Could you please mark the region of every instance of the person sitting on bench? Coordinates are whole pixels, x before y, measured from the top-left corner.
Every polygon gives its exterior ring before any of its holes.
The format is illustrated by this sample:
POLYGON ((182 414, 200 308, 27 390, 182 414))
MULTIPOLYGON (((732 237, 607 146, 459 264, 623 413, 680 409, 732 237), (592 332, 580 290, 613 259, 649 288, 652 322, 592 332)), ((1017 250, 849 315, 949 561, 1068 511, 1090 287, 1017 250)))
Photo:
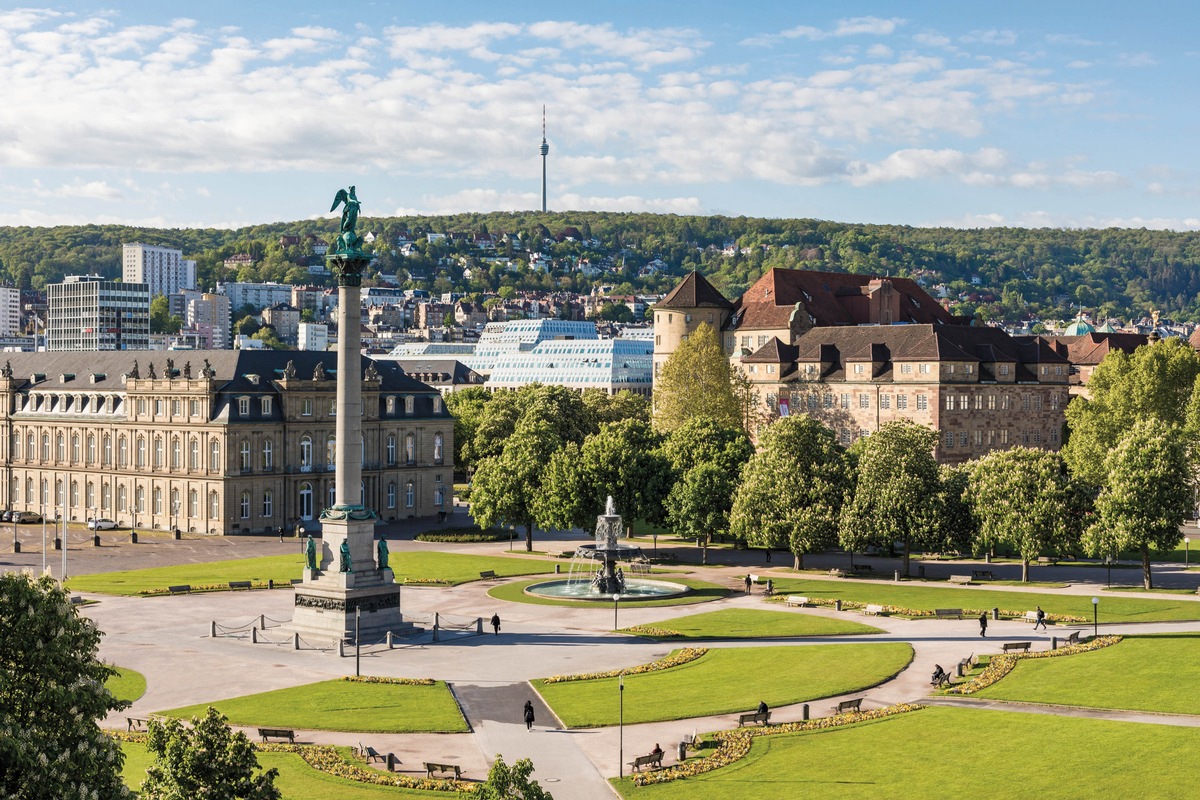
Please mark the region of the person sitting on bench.
POLYGON ((935 664, 935 669, 931 677, 931 685, 935 686, 939 686, 944 682, 948 681, 948 676, 947 674, 940 665, 935 664))
POLYGON ((654 747, 650 753, 650 755, 659 756, 663 755, 663 751, 659 743, 655 743, 654 747))

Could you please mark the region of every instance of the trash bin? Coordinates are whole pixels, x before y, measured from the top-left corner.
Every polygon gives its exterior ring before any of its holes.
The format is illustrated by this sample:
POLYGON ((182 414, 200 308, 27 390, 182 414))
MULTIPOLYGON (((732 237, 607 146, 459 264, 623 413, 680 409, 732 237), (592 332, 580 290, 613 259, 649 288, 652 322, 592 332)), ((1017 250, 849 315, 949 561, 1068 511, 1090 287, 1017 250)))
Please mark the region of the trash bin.
POLYGON ((138 536, 136 531, 131 531, 130 535, 132 544, 138 544, 138 536))
POLYGON ((682 741, 678 743, 678 761, 682 762, 686 760, 687 754, 687 743, 682 741))

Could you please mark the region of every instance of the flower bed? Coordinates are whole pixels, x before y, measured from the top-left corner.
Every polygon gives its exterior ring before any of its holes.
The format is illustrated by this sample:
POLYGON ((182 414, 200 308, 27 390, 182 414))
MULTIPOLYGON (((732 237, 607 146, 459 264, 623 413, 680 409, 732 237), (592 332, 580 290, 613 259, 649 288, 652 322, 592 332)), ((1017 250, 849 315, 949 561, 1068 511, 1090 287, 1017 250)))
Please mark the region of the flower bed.
MULTIPOLYGON (((935 611, 926 609, 915 609, 883 604, 883 614, 915 618, 931 618, 935 616, 935 611)), ((1046 614, 1046 620, 1050 622, 1063 623, 1080 623, 1089 622, 1086 618, 1060 614, 1046 614)), ((809 597, 808 605, 834 608, 837 601, 833 599, 809 597)), ((868 604, 860 601, 842 600, 842 610, 859 610, 865 608, 868 604)), ((1023 619, 1026 612, 1000 609, 999 613, 1001 617, 1012 619, 1023 619)), ((964 616, 977 616, 981 614, 991 614, 991 609, 972 609, 962 608, 964 616)), ((770 602, 784 602, 787 598, 782 593, 771 598, 770 602)))
POLYGON ((1004 654, 992 656, 988 664, 979 675, 965 683, 946 689, 944 694, 969 695, 988 687, 1010 673, 1020 659, 1047 658, 1072 655, 1095 650, 1110 646, 1122 640, 1123 636, 1105 636, 1095 638, 1090 641, 1054 650, 1015 654, 1004 654))
POLYGON ((426 678, 413 678, 370 676, 343 676, 342 681, 369 683, 420 686, 430 686, 435 685, 436 681, 426 678))
POLYGON ((452 585, 450 581, 441 579, 425 578, 404 578, 404 585, 419 585, 442 586, 448 586, 452 585))
POLYGON ((880 709, 842 714, 801 722, 787 723, 759 728, 742 728, 714 733, 714 737, 720 743, 712 755, 653 772, 635 773, 632 779, 635 786, 643 786, 668 782, 694 776, 726 766, 740 760, 749 752, 753 739, 757 737, 833 728, 864 721, 883 718, 920 709, 924 706, 910 704, 900 704, 880 709))
POLYGON ((626 629, 627 632, 657 638, 673 638, 682 637, 681 633, 675 630, 660 628, 649 625, 638 625, 626 629))
MULTIPOLYGON (((191 585, 190 588, 191 593, 222 591, 233 591, 227 582, 224 583, 191 585)), ((143 589, 136 592, 140 596, 156 596, 169 594, 169 590, 166 586, 150 589, 143 589)), ((250 589, 268 589, 270 585, 266 582, 251 582, 250 589)))
POLYGON ((614 678, 622 674, 627 675, 641 674, 666 669, 688 663, 701 657, 708 652, 708 648, 684 648, 675 653, 657 661, 625 669, 607 671, 603 672, 552 676, 544 679, 544 683, 548 684, 599 679, 614 678))

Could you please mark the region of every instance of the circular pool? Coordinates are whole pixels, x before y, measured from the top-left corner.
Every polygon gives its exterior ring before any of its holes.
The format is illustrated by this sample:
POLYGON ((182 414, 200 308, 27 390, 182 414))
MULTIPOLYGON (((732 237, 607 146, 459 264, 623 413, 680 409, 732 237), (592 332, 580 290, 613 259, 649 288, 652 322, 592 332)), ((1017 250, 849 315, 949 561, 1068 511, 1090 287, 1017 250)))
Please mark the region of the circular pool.
MULTIPOLYGON (((596 592, 588 580, 554 580, 530 585, 523 590, 527 594, 559 599, 569 599, 599 601, 612 601, 612 595, 596 592)), ((620 596, 621 600, 643 600, 672 598, 688 594, 692 591, 686 585, 664 581, 636 579, 626 579, 624 590, 620 596)))

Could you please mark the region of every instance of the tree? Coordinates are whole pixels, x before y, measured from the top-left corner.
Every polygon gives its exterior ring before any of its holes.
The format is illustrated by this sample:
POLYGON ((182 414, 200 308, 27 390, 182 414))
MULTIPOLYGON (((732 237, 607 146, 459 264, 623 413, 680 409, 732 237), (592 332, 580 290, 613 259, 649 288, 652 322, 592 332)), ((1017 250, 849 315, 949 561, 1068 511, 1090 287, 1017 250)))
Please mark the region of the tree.
POLYGON ((734 498, 730 520, 730 532, 756 546, 785 549, 793 553, 797 570, 803 568, 803 555, 827 548, 835 541, 841 512, 849 487, 849 468, 844 449, 838 445, 831 431, 809 416, 797 415, 778 420, 767 428, 761 439, 759 451, 744 465, 734 498))
POLYGON ((151 333, 164 333, 171 334, 178 333, 182 326, 182 319, 178 316, 169 315, 169 300, 166 295, 158 294, 151 300, 150 309, 150 325, 151 333))
POLYGON ((733 500, 742 468, 755 451, 744 429, 723 427, 705 417, 687 421, 672 431, 662 445, 662 452, 673 472, 671 491, 666 497, 665 507, 669 524, 678 534, 691 537, 728 533, 733 500))
POLYGON ((474 450, 474 438, 482 420, 485 408, 493 395, 483 387, 470 387, 446 394, 445 401, 447 409, 454 419, 455 469, 468 477, 474 470, 475 465, 474 450))
POLYGON ((954 553, 965 551, 971 548, 978 534, 978 523, 973 513, 968 493, 970 472, 968 465, 939 465, 939 502, 941 509, 939 531, 932 544, 940 551, 954 553))
POLYGON ((1106 458, 1125 434, 1140 420, 1155 419, 1178 427, 1185 424, 1193 388, 1200 376, 1200 355, 1183 339, 1167 339, 1140 347, 1131 355, 1121 351, 1111 352, 1092 373, 1088 385, 1090 400, 1073 400, 1065 410, 1070 435, 1062 452, 1072 474, 1098 486, 1104 483, 1106 458))
POLYGON ((534 768, 530 759, 519 759, 511 767, 507 766, 502 757, 498 753, 485 781, 477 786, 471 796, 471 800, 553 800, 552 795, 540 787, 537 781, 531 778, 534 768))
POLYGON ((733 388, 737 373, 722 350, 716 331, 706 323, 702 323, 671 355, 662 366, 654 391, 654 423, 660 431, 669 432, 690 419, 704 417, 729 428, 744 425, 742 405, 733 388))
POLYGON ((937 433, 912 422, 904 420, 886 423, 861 446, 857 481, 852 502, 844 506, 839 523, 839 539, 844 548, 853 551, 872 544, 889 549, 893 542, 903 542, 903 574, 908 576, 910 551, 914 545, 935 541, 940 531, 941 487, 938 465, 932 454, 937 441, 937 433))
POLYGON ((0 796, 33 800, 56 800, 69 797, 125 798, 130 796, 120 777, 124 756, 117 742, 100 731, 97 722, 111 711, 125 709, 130 703, 116 699, 104 684, 116 671, 98 661, 97 650, 102 633, 69 602, 68 594, 51 578, 12 572, 0 575, 0 768, 0 796))
POLYGON ((1173 550, 1181 539, 1180 526, 1193 505, 1192 474, 1187 461, 1185 443, 1181 441, 1175 428, 1158 420, 1147 419, 1136 423, 1120 441, 1105 462, 1106 475, 1103 487, 1097 499, 1095 520, 1084 533, 1083 542, 1088 552, 1094 556, 1114 554, 1123 550, 1136 550, 1142 554, 1144 589, 1153 589, 1149 550, 1153 547, 1161 552, 1173 550))
POLYGON ((214 800, 278 800, 282 795, 274 784, 279 771, 273 768, 256 774, 258 767, 254 746, 243 733, 231 731, 225 717, 210 706, 203 717, 193 717, 189 728, 176 719, 163 720, 153 719, 149 722, 147 747, 156 760, 147 770, 140 796, 144 800, 183 800, 202 797, 214 800))
POLYGON ((1073 490, 1062 458, 1056 453, 1035 449, 1018 447, 990 453, 971 465, 967 495, 978 524, 976 548, 989 553, 998 543, 1008 544, 1022 559, 1022 582, 1029 580, 1029 563, 1043 553, 1060 553, 1069 551, 1075 542, 1077 531, 1071 516, 1064 511, 1072 505, 1073 490))
POLYGON ((291 348, 279 338, 275 329, 269 326, 265 326, 250 336, 250 338, 262 342, 267 347, 274 350, 287 350, 291 348))
POLYGON ((526 530, 526 551, 533 550, 533 528, 537 520, 534 514, 535 502, 543 490, 543 475, 554 454, 563 444, 562 439, 547 421, 535 418, 521 423, 507 441, 499 455, 481 459, 472 481, 471 510, 477 523, 484 529, 497 524, 522 525, 526 530))
POLYGON ((626 419, 638 419, 649 422, 649 403, 647 399, 628 390, 622 390, 612 395, 599 389, 585 389, 582 394, 583 403, 588 413, 591 426, 596 430, 604 423, 620 421, 626 419))
POLYGON ((754 447, 744 429, 740 427, 726 427, 708 418, 697 418, 686 422, 669 433, 662 446, 663 453, 677 474, 681 476, 693 468, 704 463, 712 463, 736 479, 741 469, 754 453, 754 447))

